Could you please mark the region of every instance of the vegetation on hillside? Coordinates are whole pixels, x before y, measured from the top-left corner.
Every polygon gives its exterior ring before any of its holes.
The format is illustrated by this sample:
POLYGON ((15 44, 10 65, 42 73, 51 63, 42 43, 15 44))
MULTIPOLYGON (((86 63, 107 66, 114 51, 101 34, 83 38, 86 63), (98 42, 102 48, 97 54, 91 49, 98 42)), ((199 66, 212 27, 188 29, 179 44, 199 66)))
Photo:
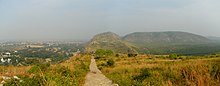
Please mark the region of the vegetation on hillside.
MULTIPOLYGON (((86 75, 89 70, 90 56, 88 55, 83 55, 79 56, 73 57, 71 59, 67 60, 66 61, 59 64, 53 64, 55 65, 47 64, 39 64, 29 67, 28 70, 23 70, 24 74, 17 74, 17 76, 21 77, 21 79, 22 81, 14 79, 12 79, 8 81, 6 81, 7 83, 3 85, 6 86, 81 86, 83 85, 85 80, 84 80, 86 75)), ((14 67, 15 69, 7 69, 10 70, 15 70, 16 72, 16 68, 18 68, 19 67, 14 67)), ((6 71, 8 70, 3 70, 6 71)))
POLYGON ((204 55, 209 54, 216 53, 220 52, 220 43, 199 35, 194 34, 185 32, 181 32, 169 31, 167 32, 137 32, 129 34, 123 37, 123 39, 137 46, 138 48, 138 52, 144 54, 162 54, 160 55, 166 54, 177 53, 185 55, 204 55))
POLYGON ((139 53, 140 54, 159 54, 161 55, 175 53, 186 55, 203 55, 216 53, 220 52, 220 43, 207 38, 202 36, 190 33, 184 32, 179 32, 171 31, 169 32, 138 32, 129 34, 123 37, 121 37, 116 34, 111 32, 103 33, 97 35, 92 38, 88 43, 85 48, 87 52, 94 52, 98 49, 109 49, 113 51, 115 53, 121 53, 125 54, 130 53, 135 54, 139 53))
POLYGON ((149 44, 143 45, 138 48, 139 53, 144 54, 157 54, 155 55, 159 54, 161 55, 175 53, 186 55, 205 55, 209 54, 218 53, 220 52, 220 44, 218 43, 195 43, 179 44, 171 44, 162 43, 158 44, 149 44))
POLYGON ((136 47, 129 43, 121 39, 121 37, 114 33, 110 32, 105 32, 107 33, 102 33, 97 35, 92 38, 90 42, 89 41, 85 48, 86 50, 86 52, 94 52, 98 49, 109 49, 113 51, 115 53, 137 53, 136 48, 136 47))
POLYGON ((166 32, 137 32, 129 34, 123 37, 124 40, 137 44, 141 45, 145 43, 145 44, 154 43, 152 44, 157 43, 198 43, 211 41, 208 38, 198 35, 190 33, 185 32, 173 31, 168 31, 166 32))
POLYGON ((97 59, 107 57, 113 55, 113 51, 110 50, 98 49, 95 51, 95 58, 97 59))
POLYGON ((205 56, 183 56, 176 54, 172 54, 170 55, 143 55, 135 57, 127 57, 127 55, 120 55, 117 57, 112 56, 112 58, 105 58, 97 60, 98 67, 100 68, 103 74, 104 74, 113 81, 121 86, 173 86, 171 85, 178 86, 218 86, 220 83, 220 54, 216 54, 205 56), (110 66, 102 65, 107 63, 108 59, 112 59, 114 62, 114 66, 110 66))

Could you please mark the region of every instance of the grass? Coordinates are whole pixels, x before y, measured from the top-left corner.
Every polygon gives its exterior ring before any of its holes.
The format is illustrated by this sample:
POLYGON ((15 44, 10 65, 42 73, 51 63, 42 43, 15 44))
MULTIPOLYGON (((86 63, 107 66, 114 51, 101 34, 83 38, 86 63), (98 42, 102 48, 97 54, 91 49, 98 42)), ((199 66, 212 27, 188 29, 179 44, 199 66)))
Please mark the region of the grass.
POLYGON ((20 77, 22 81, 21 83, 19 80, 17 80, 13 79, 7 82, 4 86, 81 86, 84 84, 85 78, 86 75, 89 70, 90 58, 90 56, 88 55, 77 55, 79 56, 72 57, 68 60, 59 64, 39 64, 31 66, 26 67, 3 67, 8 69, 7 70, 5 69, 0 71, 2 75, 7 76, 6 71, 10 71, 14 70, 15 73, 12 73, 9 75, 13 76, 15 75, 20 77), (21 69, 23 68, 23 70, 21 69), (19 72, 20 71, 22 72, 19 72))
POLYGON ((220 58, 218 58, 218 55, 204 56, 199 56, 195 57, 191 56, 181 56, 181 58, 173 59, 169 59, 169 57, 165 56, 159 58, 158 56, 148 56, 126 57, 126 55, 122 55, 118 57, 111 56, 113 57, 110 57, 97 60, 98 67, 100 68, 103 73, 104 74, 114 82, 119 84, 121 86, 174 86, 218 86, 220 83, 220 58), (109 60, 107 59, 113 59, 115 62, 114 66, 108 67, 110 66, 104 66, 100 64, 107 63, 105 62, 109 60))
POLYGON ((32 67, 30 66, 0 66, 0 76, 7 76, 20 75, 26 75, 26 71, 27 71, 32 67))

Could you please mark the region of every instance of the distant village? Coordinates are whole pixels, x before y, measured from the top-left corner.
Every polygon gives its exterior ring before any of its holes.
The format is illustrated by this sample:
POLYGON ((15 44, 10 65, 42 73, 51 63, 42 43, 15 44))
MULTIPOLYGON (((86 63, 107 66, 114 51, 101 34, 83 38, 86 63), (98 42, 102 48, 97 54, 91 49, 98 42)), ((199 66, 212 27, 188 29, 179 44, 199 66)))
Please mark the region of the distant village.
POLYGON ((3 42, 5 43, 0 43, 0 65, 13 65, 18 66, 29 65, 39 63, 53 63, 62 61, 69 58, 70 57, 79 53, 81 49, 82 50, 81 44, 83 43, 79 42, 39 42, 3 42))
MULTIPOLYGON (((1 59, 1 63, 6 63, 4 62, 11 63, 12 58, 11 60, 11 58, 13 55, 12 56, 10 52, 4 52, 6 53, 2 53, 0 57, 1 59)), ((16 52, 18 51, 13 51, 16 52)))

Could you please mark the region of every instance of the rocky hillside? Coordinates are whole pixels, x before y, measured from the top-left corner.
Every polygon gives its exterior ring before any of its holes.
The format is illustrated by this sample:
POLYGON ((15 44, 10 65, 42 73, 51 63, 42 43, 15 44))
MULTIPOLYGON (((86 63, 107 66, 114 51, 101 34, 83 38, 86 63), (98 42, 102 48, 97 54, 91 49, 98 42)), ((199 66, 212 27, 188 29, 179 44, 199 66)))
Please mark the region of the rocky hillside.
POLYGON ((125 41, 122 40, 121 37, 114 33, 110 32, 106 32, 104 33, 98 34, 94 36, 91 40, 86 46, 86 52, 94 52, 98 49, 107 49, 111 50, 115 53, 137 53, 136 48, 135 50, 135 46, 133 46, 129 43, 125 41))

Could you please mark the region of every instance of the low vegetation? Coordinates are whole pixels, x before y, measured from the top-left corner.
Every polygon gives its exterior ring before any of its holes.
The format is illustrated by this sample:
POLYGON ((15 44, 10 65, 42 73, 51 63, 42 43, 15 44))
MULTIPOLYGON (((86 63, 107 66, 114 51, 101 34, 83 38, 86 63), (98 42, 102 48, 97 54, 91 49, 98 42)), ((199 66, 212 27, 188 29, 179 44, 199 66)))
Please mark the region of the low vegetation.
MULTIPOLYGON (((81 86, 83 85, 85 80, 84 80, 87 73, 89 71, 90 57, 89 55, 79 55, 59 64, 53 64, 55 65, 47 64, 38 64, 28 68, 29 69, 23 70, 26 73, 22 74, 17 74, 17 76, 21 77, 21 79, 22 81, 14 79, 9 80, 4 86, 81 86)), ((11 70, 10 68, 9 70, 11 70)))
POLYGON ((104 58, 97 60, 97 62, 98 66, 104 74, 114 82, 119 84, 121 86, 173 86, 171 85, 178 86, 218 86, 220 83, 220 58, 220 54, 216 54, 205 56, 182 56, 177 54, 165 55, 141 55, 134 57, 129 57, 126 55, 118 55, 120 54, 106 58, 104 58), (111 60, 114 61, 114 66, 110 66, 104 65, 102 64, 106 64, 109 60, 109 59, 113 59, 111 60))
POLYGON ((112 55, 113 53, 113 51, 109 50, 101 49, 97 49, 95 53, 96 57, 96 59, 107 57, 112 55))

